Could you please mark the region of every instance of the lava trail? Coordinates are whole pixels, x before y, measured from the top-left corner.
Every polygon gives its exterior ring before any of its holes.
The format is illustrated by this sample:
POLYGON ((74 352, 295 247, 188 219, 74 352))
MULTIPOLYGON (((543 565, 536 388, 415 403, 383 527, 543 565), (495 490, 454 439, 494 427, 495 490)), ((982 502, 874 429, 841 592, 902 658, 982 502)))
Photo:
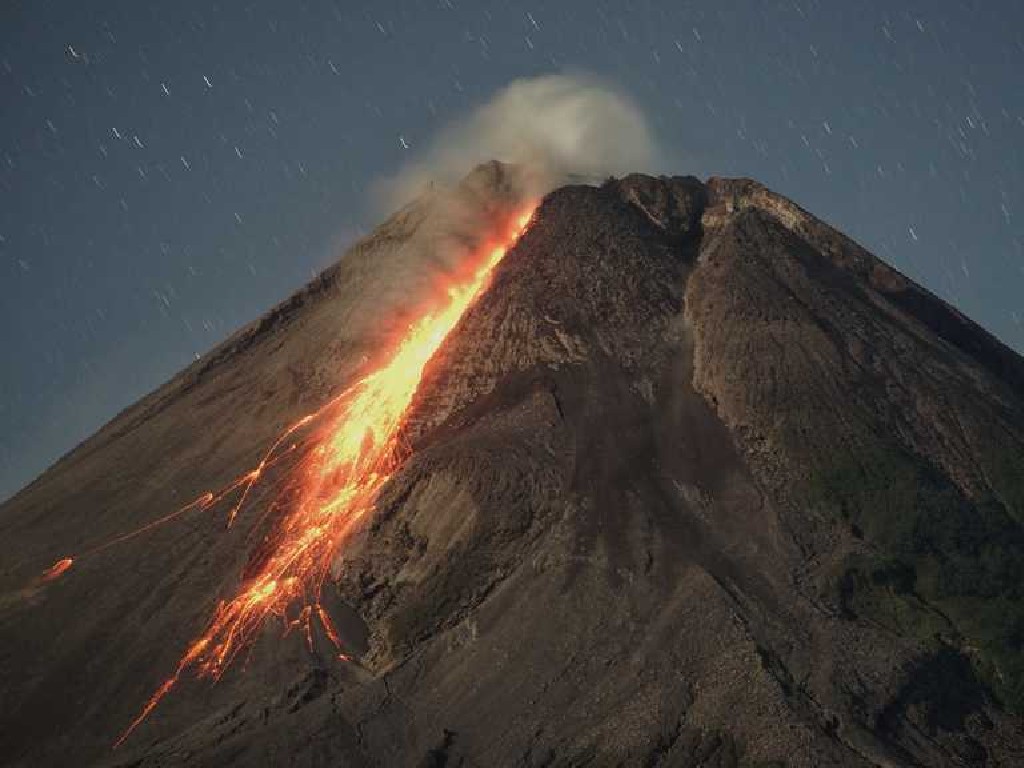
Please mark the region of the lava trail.
MULTIPOLYGON (((301 624, 311 643, 312 621, 318 620, 335 646, 340 645, 336 631, 319 602, 320 589, 340 548, 373 508, 380 490, 397 469, 397 437, 426 365, 476 298, 483 292, 496 265, 526 229, 535 208, 533 204, 506 224, 495 238, 472 258, 473 271, 447 286, 433 308, 412 325, 383 364, 325 406, 291 425, 274 443, 258 465, 220 492, 206 494, 174 513, 92 550, 97 550, 132 537, 195 508, 206 509, 234 490, 241 494, 227 516, 230 525, 266 468, 296 446, 285 444, 298 429, 311 427, 311 440, 285 480, 289 492, 278 497, 288 499, 275 524, 272 549, 254 572, 244 579, 234 596, 221 602, 205 630, 187 648, 172 675, 161 684, 114 745, 119 746, 173 688, 186 671, 217 681, 270 617, 281 617, 288 628, 301 624), (299 618, 289 622, 285 612, 299 603, 299 618)), ((46 571, 46 578, 55 578, 71 566, 72 558, 65 558, 46 571)))

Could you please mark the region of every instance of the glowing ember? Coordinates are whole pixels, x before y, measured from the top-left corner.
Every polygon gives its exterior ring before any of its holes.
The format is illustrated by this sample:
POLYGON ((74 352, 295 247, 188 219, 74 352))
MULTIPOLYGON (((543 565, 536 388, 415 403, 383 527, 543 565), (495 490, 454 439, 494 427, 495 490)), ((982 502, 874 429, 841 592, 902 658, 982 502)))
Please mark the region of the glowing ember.
POLYGON ((51 581, 59 577, 70 568, 74 562, 73 558, 65 558, 58 561, 44 572, 41 577, 43 581, 51 581))
MULTIPOLYGON (((268 450, 258 465, 218 493, 209 493, 171 514, 89 551, 94 552, 132 537, 194 509, 207 509, 230 493, 242 490, 228 515, 228 525, 236 519, 251 489, 269 466, 296 448, 281 450, 284 441, 301 428, 318 423, 309 445, 287 481, 294 494, 275 527, 272 550, 232 598, 221 602, 205 631, 189 646, 171 677, 164 681, 114 745, 120 745, 169 692, 187 669, 216 681, 271 615, 284 619, 286 627, 301 627, 311 648, 314 617, 339 652, 338 659, 346 660, 337 631, 318 599, 321 587, 340 548, 375 504, 379 491, 396 470, 396 440, 405 415, 422 376, 423 369, 474 300, 482 293, 494 268, 525 229, 533 213, 533 205, 512 222, 495 244, 481 251, 476 268, 468 277, 447 287, 436 308, 411 325, 387 361, 339 397, 290 426, 268 450), (295 620, 287 621, 286 612, 296 603, 304 605, 295 620)), ((58 562, 45 573, 54 579, 71 566, 71 558, 58 562)))

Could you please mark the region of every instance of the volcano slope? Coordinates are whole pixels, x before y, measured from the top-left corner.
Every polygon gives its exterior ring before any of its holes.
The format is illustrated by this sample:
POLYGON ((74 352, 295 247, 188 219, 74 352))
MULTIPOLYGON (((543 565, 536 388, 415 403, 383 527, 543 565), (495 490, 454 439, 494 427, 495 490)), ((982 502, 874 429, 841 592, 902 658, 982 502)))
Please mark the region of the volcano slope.
MULTIPOLYGON (((767 766, 1022 765, 1024 756, 1024 361, 972 322, 788 200, 749 180, 633 177, 559 188, 543 198, 528 229, 429 364, 402 429, 403 464, 379 495, 372 520, 339 554, 323 598, 351 660, 340 659, 320 629, 309 643, 273 621, 217 685, 186 677, 120 748, 110 748, 258 554, 262 497, 258 490, 230 530, 214 511, 203 511, 102 552, 46 585, 33 578, 61 556, 159 516, 250 468, 283 427, 345 387, 412 316, 404 297, 442 270, 438 205, 427 199, 401 211, 315 282, 111 422, 0 509, 0 762, 13 765, 523 765, 767 766)), ((517 201, 511 170, 494 162, 473 171, 458 191, 480 221, 517 201)))

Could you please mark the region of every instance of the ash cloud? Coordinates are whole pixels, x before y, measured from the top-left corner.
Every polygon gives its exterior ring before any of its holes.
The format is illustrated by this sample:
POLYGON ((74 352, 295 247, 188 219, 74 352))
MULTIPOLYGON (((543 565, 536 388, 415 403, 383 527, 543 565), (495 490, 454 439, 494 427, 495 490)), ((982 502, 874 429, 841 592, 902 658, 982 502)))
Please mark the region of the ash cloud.
POLYGON ((643 113, 622 91, 592 76, 560 74, 516 80, 495 94, 493 98, 441 132, 421 158, 378 186, 378 197, 390 207, 401 207, 437 185, 446 187, 454 184, 478 164, 493 159, 516 166, 523 194, 539 195, 574 177, 589 180, 636 171, 653 171, 660 156, 643 113))

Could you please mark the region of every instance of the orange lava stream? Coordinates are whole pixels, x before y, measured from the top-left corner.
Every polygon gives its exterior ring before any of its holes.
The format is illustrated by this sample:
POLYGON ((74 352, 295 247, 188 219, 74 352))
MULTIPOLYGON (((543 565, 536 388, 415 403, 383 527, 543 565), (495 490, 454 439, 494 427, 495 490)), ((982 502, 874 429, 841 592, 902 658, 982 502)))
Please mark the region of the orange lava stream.
MULTIPOLYGON (((373 508, 380 490, 396 470, 397 437, 426 365, 473 302, 484 291, 492 271, 527 227, 535 206, 531 206, 510 223, 495 243, 478 253, 476 271, 449 286, 435 308, 411 326, 388 360, 349 390, 289 427, 274 443, 257 466, 217 494, 205 494, 191 504, 117 540, 123 540, 194 508, 206 509, 229 492, 241 489, 241 496, 229 513, 228 524, 235 520, 249 492, 267 467, 279 458, 278 448, 294 432, 314 422, 321 424, 311 435, 311 447, 298 462, 288 483, 297 491, 277 522, 270 551, 254 574, 241 584, 235 596, 220 603, 205 631, 188 647, 172 676, 163 682, 114 745, 119 746, 172 689, 187 670, 217 681, 270 617, 284 618, 286 627, 302 626, 312 646, 312 622, 315 616, 330 641, 341 651, 341 639, 319 600, 320 589, 340 548, 373 508), (298 619, 288 622, 286 612, 297 603, 303 605, 298 619)), ((71 565, 71 558, 57 562, 47 573, 54 579, 71 565)))
POLYGON ((73 566, 74 559, 69 557, 61 559, 56 562, 42 574, 41 579, 44 581, 51 581, 56 579, 73 566))

